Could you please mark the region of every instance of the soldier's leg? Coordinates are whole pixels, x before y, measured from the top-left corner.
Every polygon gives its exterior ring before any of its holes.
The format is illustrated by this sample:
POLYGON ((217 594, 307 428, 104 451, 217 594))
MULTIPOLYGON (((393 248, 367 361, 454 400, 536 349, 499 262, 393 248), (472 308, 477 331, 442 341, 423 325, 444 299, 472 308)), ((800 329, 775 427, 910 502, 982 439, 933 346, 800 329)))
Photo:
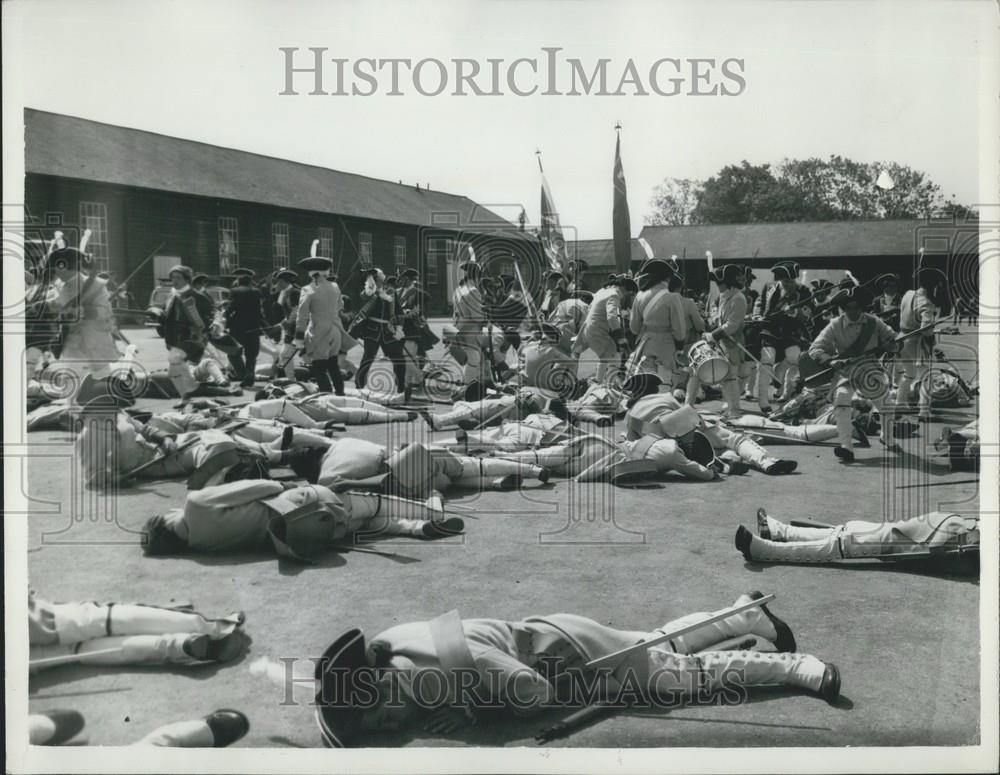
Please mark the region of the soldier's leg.
POLYGON ((757 369, 757 397, 759 407, 763 410, 769 410, 771 406, 771 382, 774 377, 774 368, 776 360, 776 348, 772 346, 762 346, 761 351, 760 363, 757 369))
MULTIPOLYGON (((186 633, 169 633, 171 634, 99 637, 72 645, 43 646, 30 648, 30 656, 33 661, 72 654, 79 655, 79 664, 96 665, 165 664, 169 663, 190 664, 205 660, 198 657, 195 650, 198 638, 207 638, 211 636, 186 633), (95 653, 115 649, 114 653, 95 653)), ((46 669, 44 665, 32 669, 46 669)))
MULTIPOLYGON (((756 607, 705 626, 666 642, 663 647, 673 652, 684 654, 692 654, 732 638, 753 635, 760 636, 774 643, 779 640, 779 634, 774 621, 765 614, 761 607, 756 607)), ((710 613, 702 612, 694 613, 668 622, 653 632, 653 636, 697 623, 719 613, 719 611, 710 613)), ((735 601, 734 606, 750 602, 751 598, 744 594, 735 601)))
POLYGON ((766 653, 750 651, 709 651, 690 656, 681 655, 654 645, 649 651, 650 692, 663 700, 681 701, 683 695, 701 690, 714 691, 734 686, 783 685, 819 692, 826 672, 827 665, 813 655, 794 653, 766 653))
POLYGON ((210 619, 198 613, 180 611, 152 606, 128 604, 64 603, 51 603, 50 607, 54 615, 54 622, 59 644, 71 644, 100 637, 179 633, 200 633, 220 637, 231 631, 241 620, 241 615, 235 614, 216 619, 210 619))
POLYGON ((487 372, 484 367, 486 359, 479 346, 478 338, 474 332, 462 335, 462 342, 465 346, 466 362, 463 376, 465 384, 477 381, 484 384, 489 381, 486 377, 487 372))
POLYGON ((518 475, 526 478, 545 479, 544 470, 541 466, 532 463, 500 458, 479 458, 457 455, 462 469, 461 475, 452 483, 459 484, 465 480, 474 480, 512 475, 518 475))
POLYGON ((715 449, 729 449, 736 453, 744 461, 755 468, 769 474, 776 473, 787 473, 794 469, 794 465, 785 465, 793 462, 779 459, 772 456, 761 446, 746 434, 734 432, 720 426, 709 426, 701 429, 715 449))
POLYGON ((318 429, 322 427, 322 423, 316 421, 292 401, 286 399, 278 398, 276 399, 265 399, 253 402, 240 411, 240 415, 250 419, 271 420, 279 419, 301 428, 318 429))
POLYGON ((323 362, 325 370, 329 377, 335 395, 344 397, 345 389, 344 379, 340 369, 339 361, 337 355, 327 359, 323 362))
POLYGON ((315 382, 320 392, 330 392, 333 388, 326 366, 326 360, 316 357, 311 359, 308 365, 311 379, 315 382))
MULTIPOLYGON (((341 496, 350 507, 350 523, 348 529, 349 533, 364 532, 364 538, 402 536, 421 538, 430 536, 428 530, 433 524, 446 524, 450 522, 442 510, 429 503, 400 497, 350 492, 341 496)), ((460 530, 461 520, 457 520, 453 525, 460 530)))
POLYGON ((798 363, 801 355, 801 348, 796 345, 792 345, 784 349, 786 367, 782 379, 781 401, 787 400, 790 396, 794 394, 794 387, 799 375, 798 363))
POLYGON ((252 384, 255 377, 256 369, 256 364, 260 351, 260 336, 258 332, 253 334, 249 334, 242 338, 240 342, 243 348, 246 364, 243 381, 252 384))

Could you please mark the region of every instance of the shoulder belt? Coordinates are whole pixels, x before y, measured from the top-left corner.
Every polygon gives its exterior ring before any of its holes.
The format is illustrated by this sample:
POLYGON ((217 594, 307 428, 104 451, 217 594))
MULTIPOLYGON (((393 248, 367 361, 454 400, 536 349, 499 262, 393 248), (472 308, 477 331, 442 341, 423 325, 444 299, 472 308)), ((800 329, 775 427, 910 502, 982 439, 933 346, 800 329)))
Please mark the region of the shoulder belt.
POLYGON ((471 671, 477 676, 476 682, 477 686, 481 679, 478 668, 471 653, 458 611, 454 609, 433 619, 429 623, 430 632, 435 650, 449 688, 449 699, 453 702, 459 700, 456 678, 456 670, 471 671))
POLYGON ((876 326, 876 322, 874 317, 868 316, 863 325, 860 333, 856 339, 841 353, 841 357, 848 358, 852 358, 861 355, 864 351, 868 342, 870 341, 875 332, 876 326))
POLYGON ((643 307, 642 312, 644 314, 655 306, 656 302, 670 292, 669 287, 663 287, 643 307))

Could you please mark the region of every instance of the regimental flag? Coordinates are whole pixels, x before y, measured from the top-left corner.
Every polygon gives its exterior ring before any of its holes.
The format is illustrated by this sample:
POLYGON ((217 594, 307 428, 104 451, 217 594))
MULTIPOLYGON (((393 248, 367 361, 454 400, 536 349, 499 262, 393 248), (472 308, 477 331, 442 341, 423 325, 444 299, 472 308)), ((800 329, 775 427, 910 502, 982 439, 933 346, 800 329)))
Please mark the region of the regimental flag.
POLYGON ((616 268, 619 273, 625 273, 629 270, 631 262, 631 251, 630 247, 631 231, 630 217, 628 205, 626 184, 620 152, 620 135, 616 141, 613 180, 614 191, 613 198, 613 238, 616 268))
POLYGON ((539 236, 551 268, 561 272, 565 271, 567 262, 566 247, 557 211, 542 168, 540 155, 538 161, 541 177, 541 188, 540 225, 539 236))

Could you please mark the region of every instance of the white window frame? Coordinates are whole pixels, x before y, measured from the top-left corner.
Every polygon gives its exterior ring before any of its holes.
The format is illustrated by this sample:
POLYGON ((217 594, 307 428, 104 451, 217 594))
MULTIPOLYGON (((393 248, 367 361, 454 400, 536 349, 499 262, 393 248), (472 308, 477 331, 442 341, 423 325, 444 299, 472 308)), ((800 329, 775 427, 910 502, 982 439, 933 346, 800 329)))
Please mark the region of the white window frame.
POLYGON ((334 247, 334 228, 320 227, 318 231, 319 247, 319 251, 318 255, 332 259, 334 247))
POLYGON ((272 259, 272 264, 274 269, 282 268, 287 266, 290 255, 290 237, 288 224, 283 222, 272 222, 271 227, 272 259))
POLYGON ((240 266, 239 259, 239 235, 238 218, 221 216, 217 218, 219 271, 220 275, 230 275, 232 271, 240 266), (227 244, 231 246, 231 253, 226 250, 227 244))
POLYGON ((365 267, 369 267, 373 266, 373 244, 372 233, 368 232, 358 232, 358 255, 360 264, 365 267))
POLYGON ((394 263, 396 267, 401 268, 406 267, 406 238, 398 236, 394 240, 394 263))
POLYGON ((81 231, 81 239, 84 230, 91 229, 91 235, 87 245, 87 252, 93 259, 96 271, 109 271, 108 223, 106 203, 89 201, 79 201, 79 219, 81 231))

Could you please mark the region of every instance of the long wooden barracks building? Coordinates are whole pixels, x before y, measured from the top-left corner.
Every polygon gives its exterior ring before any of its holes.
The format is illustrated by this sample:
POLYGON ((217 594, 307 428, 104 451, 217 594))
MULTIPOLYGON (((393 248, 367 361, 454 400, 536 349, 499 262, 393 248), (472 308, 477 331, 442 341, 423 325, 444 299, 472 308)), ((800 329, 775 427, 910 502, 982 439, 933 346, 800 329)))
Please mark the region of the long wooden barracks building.
POLYGON ((260 276, 308 256, 313 239, 320 240, 319 254, 331 257, 346 294, 357 293, 361 267, 378 266, 391 275, 411 266, 421 272, 430 314, 446 314, 460 261, 476 234, 514 229, 506 219, 465 197, 193 141, 28 108, 25 113, 27 217, 45 240, 62 229, 71 245, 77 243, 74 234, 88 228, 93 232, 88 247, 99 269, 112 272, 117 282, 128 279, 129 290, 142 306, 173 264, 183 263, 214 278, 224 278, 238 267, 251 268, 260 276))

